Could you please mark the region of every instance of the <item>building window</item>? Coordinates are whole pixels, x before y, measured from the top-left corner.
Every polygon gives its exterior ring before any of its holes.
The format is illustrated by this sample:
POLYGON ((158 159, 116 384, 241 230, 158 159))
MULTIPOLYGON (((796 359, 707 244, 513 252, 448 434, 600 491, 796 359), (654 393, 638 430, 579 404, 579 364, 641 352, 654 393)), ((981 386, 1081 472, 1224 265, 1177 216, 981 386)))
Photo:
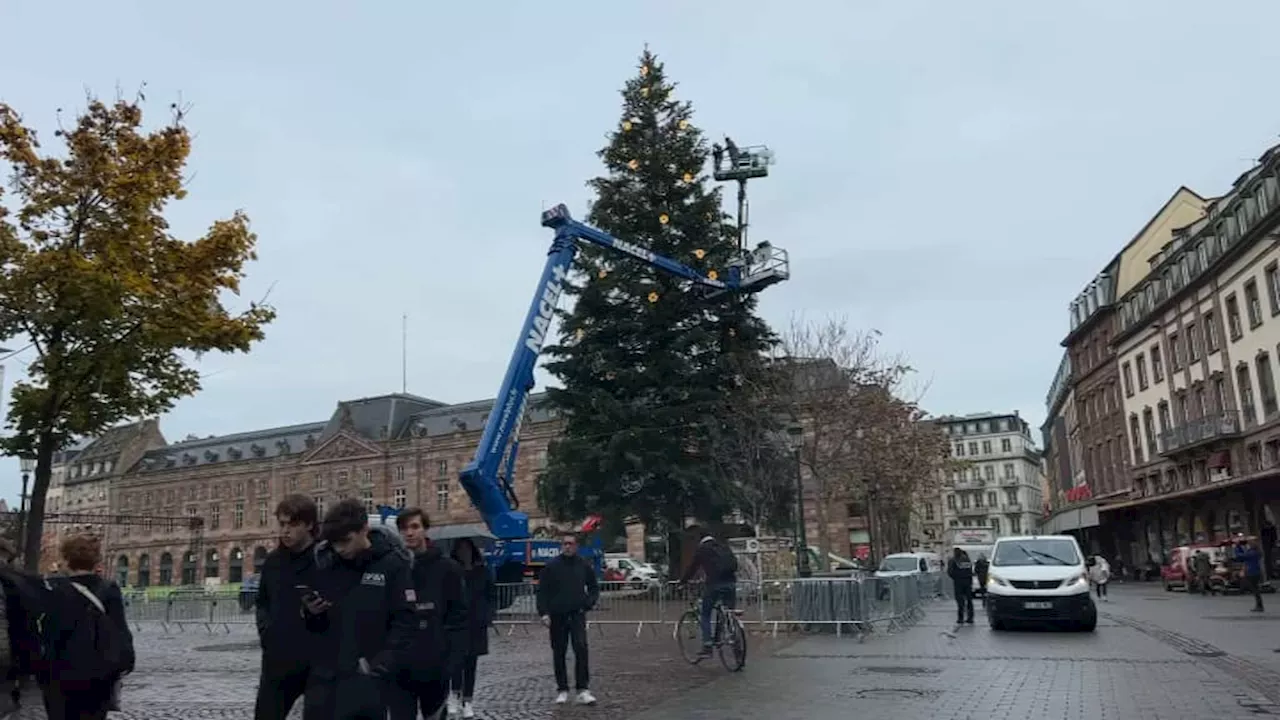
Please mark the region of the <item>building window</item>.
POLYGON ((946 500, 947 507, 952 510, 956 509, 956 504, 955 495, 947 495, 946 500))
POLYGON ((1000 537, 1000 522, 999 518, 992 517, 990 521, 995 536, 1000 537))
POLYGON ((984 468, 984 475, 986 480, 990 481, 994 480, 995 473, 994 466, 990 465, 986 465, 984 468))
POLYGON ((1272 315, 1280 314, 1280 266, 1275 261, 1266 266, 1264 273, 1269 301, 1270 310, 1272 315))
POLYGON ((1240 339, 1243 334, 1238 304, 1236 296, 1233 292, 1225 298, 1224 303, 1227 319, 1227 329, 1232 341, 1236 341, 1240 339))
POLYGON ((1012 444, 1010 439, 1006 438, 1001 440, 1001 451, 1007 453, 1012 451, 1012 444))
POLYGON ((1200 354, 1200 347, 1196 325, 1190 322, 1186 327, 1186 339, 1188 363, 1193 363, 1199 360, 1200 354))
POLYGON ((397 484, 403 484, 405 476, 404 467, 403 465, 397 465, 394 469, 394 482, 397 484))
POLYGON ((1154 415, 1150 407, 1146 407, 1143 411, 1143 427, 1146 438, 1147 456, 1153 458, 1157 455, 1156 435, 1154 415))
POLYGON ((449 465, 447 460, 439 460, 437 464, 438 472, 437 474, 439 478, 447 478, 449 473, 448 470, 449 465))
POLYGON ((983 507, 983 497, 981 492, 973 494, 973 505, 975 508, 979 508, 983 507))
POLYGON ((258 524, 261 528, 267 526, 269 518, 268 505, 267 500, 263 499, 258 501, 258 524))
POLYGON ((983 440, 982 443, 982 454, 990 454, 992 451, 992 446, 990 440, 983 440))
POLYGON ((1237 387, 1240 398, 1240 405, 1245 425, 1252 426, 1256 421, 1256 412, 1253 395, 1252 386, 1249 370, 1247 364, 1241 363, 1237 368, 1237 387))
POLYGON ((1015 474, 1015 466, 1011 463, 1005 463, 1003 466, 1003 474, 1004 478, 1009 479, 1014 478, 1015 474))
POLYGON ((393 489, 393 504, 396 509, 404 509, 407 505, 407 491, 405 487, 397 487, 393 489))
POLYGON ((362 484, 366 487, 370 487, 373 482, 373 474, 371 469, 363 469, 361 472, 361 480, 362 484))
POLYGON ((1171 355, 1170 360, 1172 370, 1176 371, 1181 369, 1183 365, 1183 356, 1181 340, 1177 332, 1169 334, 1168 338, 1171 355))
POLYGON ((220 508, 219 504, 215 503, 210 505, 210 529, 217 530, 220 525, 220 508))
POLYGON ((437 511, 447 511, 449 508, 449 483, 446 481, 436 482, 436 507, 437 511))
POLYGON ((324 495, 317 494, 312 498, 317 508, 317 513, 322 519, 326 511, 326 499, 324 495))
POLYGON ((989 491, 987 494, 987 502, 988 506, 995 507, 998 503, 998 496, 997 492, 993 491, 989 491))
POLYGON ((1276 389, 1268 353, 1260 353, 1256 359, 1256 368, 1264 420, 1272 417, 1278 411, 1276 389))
POLYGON ((288 492, 293 493, 297 491, 298 487, 298 477, 290 477, 287 482, 287 488, 288 492))
POLYGON ((255 487, 255 495, 259 497, 264 497, 268 495, 268 483, 266 479, 257 479, 255 487))
POLYGON ((1161 351, 1159 345, 1154 345, 1150 347, 1149 354, 1150 358, 1153 382, 1158 383, 1162 382, 1164 377, 1164 371, 1161 351))
POLYGON ((964 443, 956 443, 954 449, 954 455, 957 457, 964 457, 964 443))
POLYGON ((1205 347, 1208 354, 1216 353, 1220 348, 1219 333, 1216 321, 1216 317, 1211 311, 1203 316, 1203 331, 1205 347))
POLYGON ((1135 465, 1143 465, 1142 438, 1138 418, 1136 414, 1131 414, 1129 419, 1130 421, 1131 446, 1133 450, 1134 461, 1135 465))
POLYGON ((1140 352, 1135 359, 1135 365, 1137 376, 1139 390, 1146 390, 1149 386, 1146 363, 1146 357, 1140 352))
POLYGON ((1228 410, 1227 398, 1224 378, 1220 373, 1214 377, 1213 383, 1214 389, 1214 398, 1217 412, 1224 413, 1228 410))
POLYGON ((1262 324, 1262 312, 1257 285, 1255 279, 1251 278, 1244 283, 1244 293, 1250 326, 1251 330, 1262 324))
POLYGON ((374 510, 373 490, 369 487, 361 489, 361 500, 367 513, 372 514, 374 510))
POLYGON ((245 513, 244 504, 241 500, 235 503, 233 513, 233 528, 239 529, 244 527, 244 515, 245 513))
POLYGON ((346 487, 348 483, 349 477, 348 471, 343 470, 336 473, 336 483, 338 488, 346 487))
POLYGON ((925 521, 933 521, 935 518, 934 506, 930 503, 925 503, 925 521))
POLYGON ((1134 393, 1132 374, 1132 368, 1130 363, 1127 362, 1122 365, 1122 373, 1124 388, 1124 390, 1126 397, 1132 397, 1134 393))
POLYGON ((1013 515, 1010 517, 1011 533, 1015 535, 1019 535, 1022 533, 1021 526, 1021 517, 1017 515, 1013 515))
POLYGON ((1005 490, 1006 498, 1006 505, 1014 505, 1018 503, 1018 496, 1016 490, 1005 490))
POLYGON ((968 442, 968 451, 969 455, 974 456, 978 455, 978 442, 968 442))
POLYGON ((968 493, 964 493, 960 495, 960 503, 961 509, 966 509, 970 508, 971 504, 971 497, 968 493))

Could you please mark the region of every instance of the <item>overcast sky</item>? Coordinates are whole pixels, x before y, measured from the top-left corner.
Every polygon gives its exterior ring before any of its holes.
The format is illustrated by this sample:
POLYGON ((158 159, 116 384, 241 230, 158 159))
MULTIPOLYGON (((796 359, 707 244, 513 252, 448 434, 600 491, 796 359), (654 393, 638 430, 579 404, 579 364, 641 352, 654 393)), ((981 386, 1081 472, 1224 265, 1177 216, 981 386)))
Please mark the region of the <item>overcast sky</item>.
MULTIPOLYGON (((0 94, 50 139, 56 110, 82 108, 85 89, 109 97, 143 84, 157 118, 177 98, 193 104, 192 194, 170 214, 178 233, 194 235, 239 207, 250 213, 261 244, 244 295, 255 300, 268 290, 281 315, 252 355, 205 358, 205 389, 161 421, 167 438, 226 433, 327 418, 338 401, 401 389, 401 315, 408 312, 408 390, 449 403, 494 396, 551 238, 537 223, 540 209, 562 201, 580 215, 590 195, 583 183, 601 170, 595 153, 618 118, 621 88, 648 42, 710 136, 771 145, 779 159, 771 177, 752 185, 753 237, 790 249, 793 278, 763 295, 760 310, 778 328, 796 314, 846 316, 853 326, 883 330, 887 348, 908 354, 929 389, 924 402, 935 414, 1017 410, 1038 426, 1067 325, 1067 304, 1181 183, 1207 195, 1219 193, 1268 146, 1280 141, 1280 95, 1274 92, 1280 3, 1101 0, 1074 3, 857 1, 805 2, 720 1, 420 3, 258 2, 0 2, 6 61, 0 72, 0 94)), ((0 463, 0 496, 17 499, 17 467, 0 463)), ((28 356, 7 361, 10 385, 28 356)))

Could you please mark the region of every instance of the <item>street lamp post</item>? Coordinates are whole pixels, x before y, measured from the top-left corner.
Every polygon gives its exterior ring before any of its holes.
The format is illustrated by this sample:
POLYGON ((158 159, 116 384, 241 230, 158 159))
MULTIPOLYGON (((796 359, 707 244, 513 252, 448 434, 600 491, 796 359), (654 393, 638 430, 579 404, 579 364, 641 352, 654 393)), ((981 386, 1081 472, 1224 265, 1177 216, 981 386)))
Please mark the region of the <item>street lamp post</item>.
POLYGON ((793 455, 795 471, 795 481, 797 526, 796 531, 797 544, 796 551, 797 575, 802 578, 811 576, 807 538, 801 460, 801 451, 803 447, 803 427, 795 423, 787 428, 787 443, 793 455))
POLYGON ((20 557, 24 557, 26 539, 25 534, 28 493, 28 484, 30 476, 35 466, 35 459, 29 456, 21 456, 20 460, 21 478, 21 489, 18 528, 17 548, 20 557))

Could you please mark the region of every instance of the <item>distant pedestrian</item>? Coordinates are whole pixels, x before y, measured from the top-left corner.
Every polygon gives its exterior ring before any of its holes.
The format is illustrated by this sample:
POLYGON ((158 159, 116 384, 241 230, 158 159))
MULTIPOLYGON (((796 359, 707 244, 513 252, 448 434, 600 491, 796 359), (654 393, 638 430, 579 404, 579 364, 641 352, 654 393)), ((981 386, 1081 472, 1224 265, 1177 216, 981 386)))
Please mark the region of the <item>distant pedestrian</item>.
POLYGON ((450 670, 458 663, 466 643, 467 618, 466 591, 462 569, 426 536, 430 525, 428 515, 420 508, 412 507, 401 510, 396 517, 396 525, 413 559, 411 570, 414 596, 411 602, 415 623, 406 663, 396 675, 390 702, 390 720, 415 720, 420 710, 425 720, 433 720, 442 714, 448 691, 450 670))
POLYGON ((990 564, 984 554, 980 553, 974 565, 974 572, 978 581, 978 588, 981 590, 985 601, 986 592, 986 588, 990 564))
POLYGON ((300 589, 307 628, 316 636, 309 678, 304 698, 303 720, 386 720, 388 710, 387 697, 394 674, 405 664, 415 626, 413 604, 415 597, 410 570, 411 557, 395 532, 379 527, 371 529, 363 503, 349 498, 336 503, 324 516, 320 541, 316 548, 314 585, 300 589))
POLYGON ((972 591, 973 575, 973 566, 967 554, 961 548, 957 547, 953 551, 953 555, 947 566, 947 574, 952 579, 957 611, 957 624, 974 624, 974 608, 972 591))
POLYGON ((1106 559, 1099 555, 1091 557, 1088 569, 1089 580, 1094 587, 1097 597, 1105 602, 1107 601, 1107 588, 1110 578, 1110 567, 1106 559))
POLYGON ((1262 574, 1262 554, 1257 546, 1257 541, 1240 538, 1236 544, 1234 551, 1235 559, 1243 564, 1243 589, 1253 595, 1255 602, 1252 612, 1263 612, 1264 608, 1261 594, 1262 574))
POLYGON ((478 667, 478 658, 488 654, 489 635, 496 599, 496 588, 484 561, 484 557, 471 539, 463 537, 454 544, 451 556, 462 566, 467 592, 467 627, 466 644, 461 660, 452 673, 449 714, 453 717, 460 709, 462 719, 475 718, 473 701, 478 667))
POLYGON ((1197 549, 1192 559, 1192 573, 1194 577, 1194 582, 1200 594, 1213 594, 1213 588, 1211 580, 1212 572, 1212 568, 1209 557, 1203 550, 1197 549))
POLYGON ((599 597, 598 583, 594 567, 578 554, 578 542, 576 536, 567 533, 562 539, 561 554, 546 564, 540 574, 536 600, 538 613, 543 625, 549 628, 557 690, 555 704, 565 704, 569 698, 569 683, 566 663, 568 647, 572 646, 575 662, 574 678, 577 704, 592 705, 597 701, 589 688, 589 665, 586 620, 586 613, 593 609, 599 597))
POLYGON ((132 636, 124 612, 123 598, 119 587, 98 574, 101 545, 96 536, 78 535, 65 539, 60 551, 67 568, 67 577, 49 580, 49 601, 41 616, 43 656, 37 674, 49 720, 105 720, 109 710, 119 709, 120 678, 134 670, 135 656, 132 636))
POLYGON ((254 714, 255 720, 285 720, 297 700, 303 696, 308 680, 314 638, 307 630, 301 613, 302 595, 299 588, 313 586, 315 569, 313 546, 318 524, 317 507, 310 497, 294 493, 282 499, 275 511, 279 534, 277 547, 268 554, 260 572, 255 600, 256 620, 262 655, 260 675, 254 714))

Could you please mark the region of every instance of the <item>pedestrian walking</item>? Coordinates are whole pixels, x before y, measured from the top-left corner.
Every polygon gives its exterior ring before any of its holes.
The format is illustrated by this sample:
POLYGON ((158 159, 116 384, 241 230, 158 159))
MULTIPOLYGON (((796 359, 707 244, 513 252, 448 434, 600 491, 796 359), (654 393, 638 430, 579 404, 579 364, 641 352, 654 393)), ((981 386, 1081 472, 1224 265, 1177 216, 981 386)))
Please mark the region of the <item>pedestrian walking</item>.
POLYGON ((105 720, 108 711, 119 709, 121 678, 134 670, 135 656, 132 636, 124 612, 123 598, 119 587, 98 574, 101 545, 97 537, 78 535, 66 539, 61 546, 61 554, 68 572, 67 576, 47 581, 48 594, 38 624, 43 654, 37 665, 37 675, 49 720, 105 720))
POLYGON ((1261 593, 1262 577, 1262 554, 1257 545, 1257 541, 1240 538, 1236 544, 1234 550, 1235 559, 1243 564, 1244 591, 1252 594, 1255 602, 1252 612, 1264 612, 1264 607, 1261 593))
POLYGON ((1213 594, 1213 589, 1211 579, 1212 569, 1209 557, 1203 550, 1197 549, 1192 559, 1192 567, 1196 585, 1200 594, 1213 594))
POLYGON ((385 720, 388 710, 387 699, 395 673, 405 665, 415 627, 413 604, 416 597, 411 578, 411 557, 395 533, 382 527, 370 528, 365 508, 359 500, 349 499, 338 502, 325 514, 321 527, 321 540, 315 548, 315 570, 312 586, 299 587, 307 629, 315 635, 312 660, 304 700, 303 720, 385 720))
POLYGON ((575 661, 574 676, 577 704, 592 705, 597 701, 589 689, 589 664, 586 622, 586 615, 596 604, 600 593, 594 567, 578 554, 578 540, 571 534, 563 536, 560 555, 548 562, 540 574, 536 600, 538 613, 543 625, 548 627, 557 689, 555 704, 565 704, 569 698, 569 683, 566 663, 568 647, 572 646, 575 661))
POLYGON ((406 663, 396 675, 389 702, 391 720, 415 720, 420 712, 425 720, 434 720, 442 715, 449 684, 449 671, 457 664, 466 640, 467 618, 466 595, 462 570, 455 561, 447 557, 426 537, 430 524, 427 514, 421 508, 411 507, 400 511, 396 517, 396 524, 408 550, 412 553, 412 606, 415 623, 406 663))
POLYGON ((1090 558, 1088 573, 1089 580, 1093 586, 1097 597, 1106 603, 1107 600, 1107 588, 1110 578, 1110 567, 1106 559, 1099 555, 1090 558))
POLYGON ((482 554, 470 538, 462 538, 453 545, 452 556, 463 570, 467 595, 467 627, 464 650, 460 661, 452 673, 450 683, 449 713, 451 717, 460 711, 462 719, 475 718, 474 697, 478 664, 478 658, 488 654, 489 635, 496 601, 496 587, 490 575, 482 554))
POLYGON ((957 547, 953 551, 953 555, 947 566, 947 573, 953 582, 953 587, 957 609, 957 624, 974 624, 974 608, 972 592, 973 574, 973 566, 967 554, 961 548, 957 547))
POLYGON ((985 556, 985 554, 980 553, 974 565, 974 572, 978 581, 978 589, 982 592, 984 608, 987 600, 987 593, 986 589, 990 563, 985 556))
POLYGON ((278 545, 267 556, 260 572, 255 602, 256 622, 262 656, 254 715, 255 720, 284 720, 306 689, 312 655, 313 636, 307 629, 301 612, 302 595, 298 588, 313 586, 315 566, 313 547, 318 525, 317 507, 310 497, 291 493, 274 508, 278 528, 278 545))
POLYGON ((700 539, 691 561, 680 578, 680 583, 686 583, 701 570, 704 578, 704 586, 701 600, 699 620, 702 645, 699 658, 711 657, 713 650, 713 638, 712 617, 717 600, 728 610, 732 611, 736 605, 737 574, 738 566, 736 557, 728 546, 715 539, 710 532, 702 528, 696 528, 700 539))

